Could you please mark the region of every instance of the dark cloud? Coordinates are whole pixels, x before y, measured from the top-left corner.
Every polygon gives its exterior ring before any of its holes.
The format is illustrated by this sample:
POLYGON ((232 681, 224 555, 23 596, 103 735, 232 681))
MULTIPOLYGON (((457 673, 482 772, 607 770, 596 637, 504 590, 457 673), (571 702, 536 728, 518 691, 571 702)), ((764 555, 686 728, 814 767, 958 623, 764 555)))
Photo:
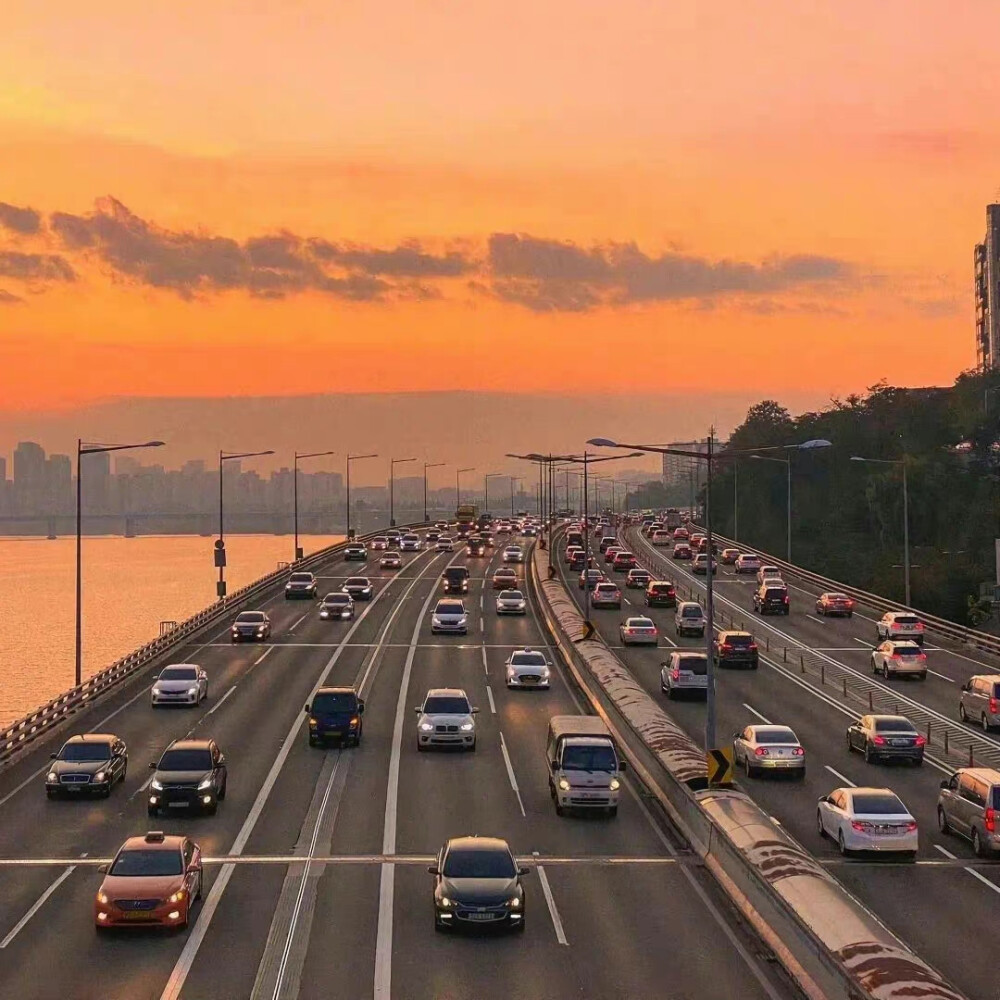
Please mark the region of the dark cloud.
POLYGON ((771 294, 806 285, 846 284, 854 279, 854 269, 842 260, 816 255, 798 255, 771 258, 759 264, 736 261, 712 261, 696 256, 672 252, 650 257, 633 244, 614 244, 584 248, 571 243, 520 235, 495 233, 489 238, 488 261, 494 294, 503 300, 516 302, 538 311, 558 309, 582 310, 605 304, 692 299, 709 300, 730 294, 771 294))
POLYGON ((0 289, 0 305, 9 305, 21 303, 25 300, 20 297, 3 289, 0 289))
POLYGON ((387 250, 360 246, 352 244, 342 246, 318 239, 309 241, 309 249, 316 258, 371 274, 399 277, 447 278, 460 276, 472 270, 475 265, 471 259, 459 251, 449 251, 442 255, 429 254, 416 241, 407 241, 392 249, 387 250))
POLYGON ((32 208, 20 207, 0 202, 0 226, 21 234, 30 235, 38 233, 41 225, 41 214, 32 208))
POLYGON ((25 281, 73 281, 76 276, 72 267, 62 256, 50 254, 26 253, 11 251, 0 251, 0 276, 19 279, 25 281))

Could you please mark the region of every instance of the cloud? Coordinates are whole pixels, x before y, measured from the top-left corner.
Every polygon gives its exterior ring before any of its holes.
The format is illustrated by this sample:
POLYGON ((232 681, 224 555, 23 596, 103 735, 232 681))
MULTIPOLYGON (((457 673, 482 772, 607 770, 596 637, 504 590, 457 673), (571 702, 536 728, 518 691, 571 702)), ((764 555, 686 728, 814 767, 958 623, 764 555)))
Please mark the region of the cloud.
POLYGON ((373 274, 400 277, 444 278, 461 276, 474 268, 475 262, 460 251, 449 251, 441 255, 430 254, 415 241, 407 241, 392 249, 387 250, 350 244, 342 246, 314 238, 309 244, 311 252, 319 259, 373 274))
POLYGON ((488 242, 488 264, 492 277, 492 291, 499 299, 518 303, 537 311, 557 309, 583 310, 600 304, 617 305, 647 301, 708 300, 734 294, 769 295, 804 286, 850 284, 856 279, 855 267, 836 258, 810 254, 772 257, 758 263, 725 260, 717 261, 673 251, 652 257, 630 243, 581 248, 575 244, 523 235, 494 233, 488 242))
POLYGON ((13 251, 0 251, 0 276, 27 281, 73 281, 76 276, 72 267, 62 256, 50 254, 28 253, 13 251))
POLYGON ((10 305, 23 303, 24 299, 3 289, 0 289, 0 305, 10 305))
POLYGON ((0 201, 0 226, 21 234, 33 235, 39 232, 41 221, 41 214, 33 209, 25 207, 18 207, 0 201))

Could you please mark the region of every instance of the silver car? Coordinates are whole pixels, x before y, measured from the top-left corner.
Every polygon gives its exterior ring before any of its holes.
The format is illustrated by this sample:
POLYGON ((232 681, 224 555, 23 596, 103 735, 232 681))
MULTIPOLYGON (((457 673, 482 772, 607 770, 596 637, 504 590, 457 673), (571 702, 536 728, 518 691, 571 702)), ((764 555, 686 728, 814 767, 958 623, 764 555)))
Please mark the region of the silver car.
POLYGON ((981 725, 984 731, 988 732, 994 725, 1000 725, 1000 674, 994 675, 974 675, 963 685, 960 697, 959 714, 963 722, 981 725))
POLYGON ((918 848, 918 823, 896 794, 889 788, 851 787, 837 789, 819 800, 817 810, 817 826, 820 836, 834 839, 842 855, 857 851, 883 853, 905 853, 911 860, 915 860, 918 848))
POLYGON ((975 854, 982 858, 1000 851, 1000 829, 996 820, 1000 814, 1000 771, 990 768, 962 768, 941 782, 937 808, 938 827, 942 833, 955 833, 970 840, 975 854))
POLYGON ((432 615, 431 628, 432 634, 447 633, 467 634, 468 628, 468 615, 463 602, 455 599, 443 599, 438 602, 432 615))
POLYGON ((522 547, 518 545, 508 545, 503 549, 502 561, 505 563, 524 563, 524 551, 522 547))
POLYGON ((793 730, 786 726, 768 724, 762 725, 748 725, 742 730, 734 734, 733 746, 734 762, 736 766, 743 766, 746 776, 750 778, 767 771, 792 773, 795 778, 802 779, 805 775, 805 751, 793 730))
POLYGON ((505 667, 506 684, 508 688, 541 688, 548 689, 550 685, 551 664, 547 661, 544 653, 526 648, 513 651, 506 662, 505 667))
POLYGON ((685 601, 677 603, 674 620, 675 629, 678 636, 691 635, 703 637, 706 629, 706 621, 703 609, 697 602, 685 601))
POLYGON ((707 655, 699 652, 677 651, 671 653, 669 660, 661 664, 661 690, 667 694, 668 698, 673 699, 682 694, 690 694, 703 698, 707 697, 708 684, 707 655))
POLYGON ((887 640, 873 649, 871 656, 871 669, 874 674, 881 673, 885 679, 895 676, 914 676, 922 680, 927 677, 926 655, 918 644, 912 641, 887 640))
POLYGON ((207 673, 196 664, 173 664, 162 668, 151 688, 151 707, 167 704, 197 705, 208 697, 208 684, 207 673))
POLYGON ((417 715, 417 750, 422 751, 434 746, 452 746, 474 751, 476 747, 476 725, 475 716, 479 710, 472 706, 464 689, 437 688, 429 690, 422 705, 415 708, 417 715))
POLYGON ((445 535, 438 538, 434 549, 438 552, 447 552, 449 553, 454 551, 454 543, 450 536, 445 535))
POLYGON ((522 615, 526 614, 527 604, 523 593, 519 590, 504 590, 496 597, 496 611, 497 615, 522 615))
POLYGON ((416 552, 421 550, 422 544, 419 536, 415 533, 407 533, 402 536, 400 542, 400 551, 416 552))

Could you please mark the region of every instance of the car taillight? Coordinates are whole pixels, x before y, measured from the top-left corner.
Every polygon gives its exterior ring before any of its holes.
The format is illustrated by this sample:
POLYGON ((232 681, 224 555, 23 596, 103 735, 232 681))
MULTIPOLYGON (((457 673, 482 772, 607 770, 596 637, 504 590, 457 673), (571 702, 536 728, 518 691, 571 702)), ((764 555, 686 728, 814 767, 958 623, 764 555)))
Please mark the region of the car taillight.
POLYGON ((921 653, 919 654, 918 655, 918 659, 924 661, 928 658, 927 657, 925 653, 921 653))
POLYGON ((853 829, 859 832, 867 832, 870 830, 871 824, 861 821, 854 820, 851 825, 853 829))
POLYGON ((674 667, 671 672, 672 680, 679 680, 680 672, 679 667, 674 667))
POLYGON ((670 588, 667 592, 668 597, 669 596, 675 596, 676 592, 674 588, 670 588))
POLYGON ((758 645, 755 643, 751 643, 748 648, 752 651, 756 651, 758 649, 758 645))
POLYGON ((926 743, 926 739, 923 735, 918 735, 915 740, 915 745, 919 747, 923 747, 926 743))
POLYGON ((885 738, 877 735, 873 737, 873 743, 877 745, 885 745, 885 738))
POLYGON ((907 825, 907 832, 912 833, 917 831, 918 826, 916 821, 910 821, 907 825))
POLYGON ((998 710, 998 699, 994 698, 990 698, 989 703, 989 712, 992 714, 997 714, 998 710))
POLYGON ((757 747, 755 750, 755 756, 766 756, 770 754, 767 748, 761 747, 757 747))
POLYGON ((991 834, 996 832, 996 811, 992 808, 987 808, 984 816, 985 828, 991 834))
POLYGON ((923 631, 925 627, 923 623, 918 623, 913 627, 918 631, 923 631))
POLYGON ((793 748, 793 756, 804 756, 804 750, 801 746, 793 748))
POLYGON ((894 660, 899 660, 902 658, 901 654, 897 653, 892 653, 889 658, 893 659, 894 660))
POLYGON ((731 651, 733 647, 729 642, 721 644, 721 650, 727 652, 731 651))
POLYGON ((784 595, 783 602, 786 604, 790 603, 789 602, 789 597, 786 593, 786 595, 784 595))

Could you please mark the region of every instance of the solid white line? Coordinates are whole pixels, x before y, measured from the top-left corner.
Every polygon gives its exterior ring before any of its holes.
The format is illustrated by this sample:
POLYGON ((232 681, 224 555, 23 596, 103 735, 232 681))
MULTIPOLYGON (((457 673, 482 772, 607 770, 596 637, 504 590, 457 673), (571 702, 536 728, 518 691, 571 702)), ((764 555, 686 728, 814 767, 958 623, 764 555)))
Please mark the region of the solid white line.
MULTIPOLYGON (((964 867, 964 870, 996 893, 1000 894, 1000 886, 988 879, 979 872, 970 867, 964 867)), ((947 857, 951 859, 957 859, 955 855, 940 845, 935 844, 934 847, 947 857)))
POLYGON ((210 708, 206 714, 206 717, 214 713, 226 700, 233 692, 238 685, 234 683, 216 703, 210 708))
POLYGON ((819 623, 820 623, 825 625, 829 623, 824 619, 807 613, 805 616, 819 623))
POLYGON ((847 785, 851 787, 857 787, 856 783, 855 783, 845 776, 833 768, 828 765, 824 765, 824 768, 841 780, 847 785))
POLYGON ((14 940, 17 935, 40 909, 55 891, 69 876, 75 870, 75 866, 71 865, 64 870, 29 909, 21 919, 3 939, 0 943, 0 949, 5 949, 14 940))
POLYGON ((262 662, 273 650, 276 646, 271 646, 266 650, 262 654, 252 665, 255 666, 262 662))
POLYGON ((744 707, 748 710, 765 724, 769 725, 772 724, 767 718, 749 704, 747 703, 742 703, 744 707))
MULTIPOLYGON (((542 890, 552 921, 558 943, 564 946, 568 946, 568 942, 560 916, 558 912, 546 873, 542 865, 536 862, 536 869, 542 890)), ((538 857, 538 852, 533 852, 533 856, 538 857)))
POLYGON ((496 708, 493 693, 491 688, 488 684, 486 687, 488 699, 490 705, 491 713, 496 715, 496 708))
POLYGON ((868 647, 869 649, 873 648, 873 643, 869 641, 862 639, 858 637, 852 637, 853 641, 857 642, 864 646, 868 647))
MULTIPOLYGON (((432 600, 438 595, 433 587, 424 602, 414 626, 401 680, 394 724, 386 796, 382 853, 387 855, 396 853, 396 833, 400 758, 402 735, 410 678, 420 630, 432 600)), ((379 903, 374 968, 374 1000, 390 1000, 391 989, 394 889, 395 866, 383 862, 380 875, 379 903)), ((457 555, 448 560, 446 568, 454 563, 457 555)))
POLYGON ((307 616, 308 612, 302 615, 291 627, 287 630, 289 633, 294 632, 297 627, 307 616))
MULTIPOLYGON (((161 995, 161 1000, 176 1000, 180 995, 211 922, 235 869, 235 865, 230 863, 223 866, 208 895, 161 995)), ((268 798, 289 753, 296 742, 295 738, 302 724, 300 715, 293 723, 230 850, 230 854, 241 855, 262 813, 268 798)), ((330 657, 312 691, 312 697, 325 682, 346 647, 346 643, 359 627, 371 610, 388 590, 378 593, 352 625, 341 644, 330 657)))
POLYGON ((500 735, 501 747, 510 783, 518 801, 519 807, 523 817, 527 815, 526 814, 514 773, 511 760, 505 744, 503 733, 501 731, 500 735))
POLYGON ((928 668, 927 672, 949 683, 956 683, 953 679, 928 668))

